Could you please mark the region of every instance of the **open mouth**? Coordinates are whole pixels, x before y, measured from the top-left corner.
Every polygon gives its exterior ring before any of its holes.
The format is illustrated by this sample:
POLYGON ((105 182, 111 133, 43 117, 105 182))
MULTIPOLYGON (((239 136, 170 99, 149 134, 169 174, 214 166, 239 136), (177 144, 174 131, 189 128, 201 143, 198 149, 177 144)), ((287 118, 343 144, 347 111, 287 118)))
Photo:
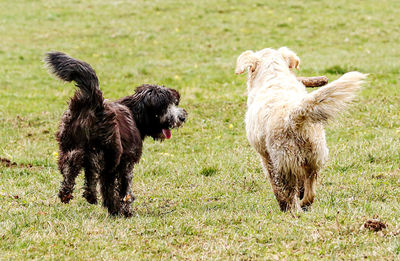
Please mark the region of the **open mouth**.
POLYGON ((166 139, 170 139, 171 137, 171 130, 169 129, 162 129, 162 132, 164 136, 166 139))

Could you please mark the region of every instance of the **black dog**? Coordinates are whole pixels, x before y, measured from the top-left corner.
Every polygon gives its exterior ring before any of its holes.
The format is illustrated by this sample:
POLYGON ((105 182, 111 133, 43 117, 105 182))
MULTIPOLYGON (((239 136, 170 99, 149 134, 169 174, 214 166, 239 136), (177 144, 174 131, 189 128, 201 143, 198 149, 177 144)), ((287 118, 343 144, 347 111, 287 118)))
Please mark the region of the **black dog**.
POLYGON ((46 61, 53 73, 61 79, 69 82, 74 81, 78 89, 70 100, 69 107, 63 115, 57 135, 60 151, 58 165, 64 178, 58 195, 62 202, 67 203, 71 200, 76 177, 83 167, 85 171, 85 190, 83 195, 89 203, 97 204, 97 184, 99 180, 104 205, 112 215, 122 214, 127 217, 132 215, 130 204, 134 199, 131 189, 132 169, 141 157, 144 137, 149 136, 161 140, 171 138, 171 129, 181 126, 187 117, 186 111, 178 107, 180 96, 176 90, 156 85, 143 85, 137 88, 135 94, 120 99, 114 102, 105 100, 99 88, 99 83, 95 72, 89 64, 72 58, 63 53, 57 52, 47 53, 46 61))

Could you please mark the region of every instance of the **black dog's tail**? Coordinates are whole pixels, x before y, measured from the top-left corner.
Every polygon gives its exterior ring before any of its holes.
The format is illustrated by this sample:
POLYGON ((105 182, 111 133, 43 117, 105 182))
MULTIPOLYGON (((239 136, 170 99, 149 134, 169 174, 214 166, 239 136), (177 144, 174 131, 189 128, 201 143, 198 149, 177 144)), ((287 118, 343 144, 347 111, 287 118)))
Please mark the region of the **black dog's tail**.
POLYGON ((102 106, 103 100, 102 93, 99 88, 99 82, 96 74, 92 67, 87 63, 73 58, 61 52, 49 52, 46 56, 45 61, 49 67, 52 73, 62 80, 69 82, 73 81, 76 82, 76 86, 80 89, 80 93, 75 93, 75 99, 85 103, 91 106, 102 106))

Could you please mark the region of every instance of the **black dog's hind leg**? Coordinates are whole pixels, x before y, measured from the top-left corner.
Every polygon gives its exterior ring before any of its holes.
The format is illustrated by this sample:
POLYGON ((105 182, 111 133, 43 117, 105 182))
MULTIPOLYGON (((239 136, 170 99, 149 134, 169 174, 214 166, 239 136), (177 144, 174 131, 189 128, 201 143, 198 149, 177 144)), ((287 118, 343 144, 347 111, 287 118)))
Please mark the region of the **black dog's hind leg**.
POLYGON ((85 166, 85 182, 83 196, 87 201, 88 203, 93 204, 97 204, 97 175, 95 171, 90 167, 89 166, 85 166))
POLYGON ((65 152, 61 152, 58 163, 61 172, 63 176, 63 180, 58 195, 60 199, 63 203, 68 203, 73 197, 72 193, 75 185, 75 180, 80 171, 82 167, 84 152, 82 149, 76 149, 65 152))
POLYGON ((91 151, 93 152, 88 153, 85 163, 84 167, 85 171, 85 184, 84 188, 83 197, 91 204, 97 204, 97 185, 99 180, 98 175, 104 167, 104 156, 102 152, 91 151))
POLYGON ((126 217, 128 217, 132 216, 132 214, 131 205, 134 200, 134 196, 131 188, 132 184, 132 172, 134 165, 134 163, 129 159, 123 159, 125 160, 121 160, 121 164, 119 169, 119 173, 118 179, 119 177, 119 197, 121 202, 120 209, 120 213, 126 217))
POLYGON ((103 206, 106 207, 111 215, 118 215, 120 208, 120 201, 119 196, 116 190, 117 188, 117 172, 118 168, 116 168, 115 163, 120 161, 121 155, 121 150, 116 149, 111 147, 104 154, 104 162, 105 160, 104 168, 99 177, 100 185, 100 190, 102 195, 103 201, 103 206))
POLYGON ((116 189, 116 172, 114 171, 105 171, 100 174, 100 189, 102 196, 103 202, 103 206, 107 208, 109 213, 112 215, 118 215, 119 213, 120 206, 120 202, 116 189))

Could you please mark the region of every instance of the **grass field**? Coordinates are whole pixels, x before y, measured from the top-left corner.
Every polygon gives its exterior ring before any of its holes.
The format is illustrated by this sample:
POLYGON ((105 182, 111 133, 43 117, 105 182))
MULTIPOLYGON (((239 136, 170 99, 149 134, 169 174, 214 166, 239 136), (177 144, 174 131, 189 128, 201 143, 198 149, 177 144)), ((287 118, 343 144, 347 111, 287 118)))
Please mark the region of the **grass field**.
POLYGON ((147 1, 100 1, 88 0, 54 1, 1 0, 0 7, 0 157, 16 162, 18 166, 0 165, 0 260, 43 259, 95 260, 176 259, 201 260, 267 260, 368 259, 391 260, 400 259, 400 154, 400 85, 398 81, 400 68, 400 23, 398 17, 400 2, 396 0, 368 1, 263 1, 259 0, 237 1, 175 1, 169 0, 147 1), (59 50, 86 61, 96 68, 105 97, 113 99, 133 93, 135 87, 143 83, 156 83, 179 89, 182 97, 181 105, 189 112, 189 120, 183 128, 172 133, 172 139, 162 143, 146 140, 142 160, 134 171, 135 215, 130 219, 110 217, 101 205, 91 206, 82 197, 83 178, 79 177, 74 200, 68 205, 61 204, 56 196, 61 178, 56 166, 57 146, 54 135, 61 115, 74 89, 72 84, 64 84, 49 75, 42 62, 44 53, 51 50, 59 50), (351 69, 371 74, 369 80, 349 110, 326 128, 330 159, 319 179, 316 200, 311 211, 296 218, 280 211, 255 152, 248 144, 244 128, 246 101, 245 77, 233 74, 237 56, 244 50, 286 46, 295 50, 302 60, 300 76, 326 75, 332 81, 351 69), (374 217, 387 224, 387 229, 376 233, 361 228, 365 221, 374 217))

